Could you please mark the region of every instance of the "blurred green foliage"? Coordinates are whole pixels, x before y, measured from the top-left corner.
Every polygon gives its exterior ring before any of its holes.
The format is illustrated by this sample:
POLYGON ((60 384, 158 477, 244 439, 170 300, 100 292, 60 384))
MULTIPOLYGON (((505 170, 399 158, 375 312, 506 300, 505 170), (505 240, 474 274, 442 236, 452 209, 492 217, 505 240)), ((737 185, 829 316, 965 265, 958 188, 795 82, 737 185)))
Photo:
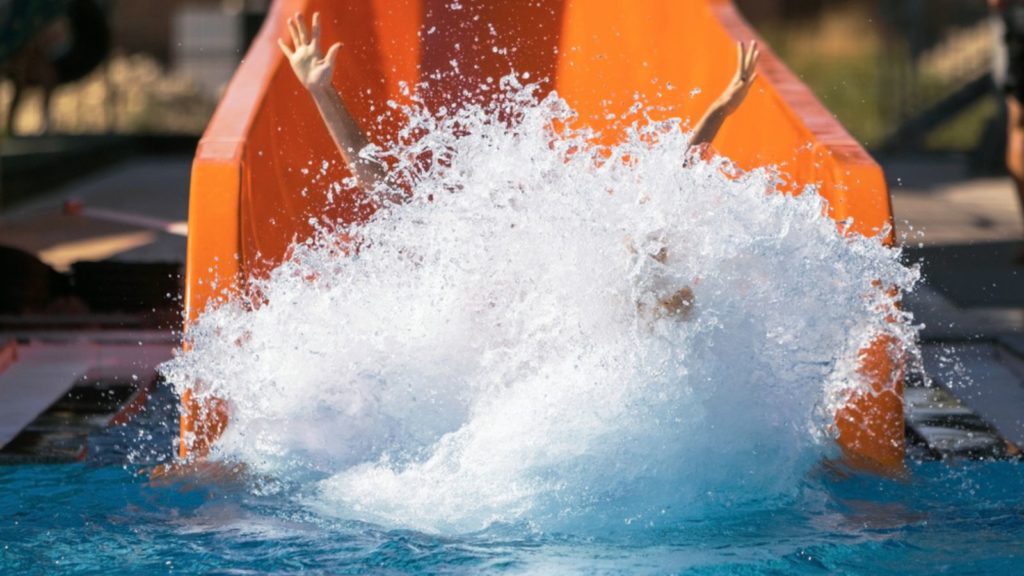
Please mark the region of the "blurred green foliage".
MULTIPOLYGON (((877 147, 906 118, 923 110, 960 86, 954 81, 920 71, 914 74, 909 46, 900 36, 886 38, 874 12, 864 3, 841 3, 823 10, 812 19, 776 19, 754 23, 758 30, 775 52, 851 133, 856 139, 869 148, 877 147)), ((966 151, 975 147, 986 125, 998 111, 993 97, 971 107, 926 137, 924 143, 926 149, 934 151, 966 151)))

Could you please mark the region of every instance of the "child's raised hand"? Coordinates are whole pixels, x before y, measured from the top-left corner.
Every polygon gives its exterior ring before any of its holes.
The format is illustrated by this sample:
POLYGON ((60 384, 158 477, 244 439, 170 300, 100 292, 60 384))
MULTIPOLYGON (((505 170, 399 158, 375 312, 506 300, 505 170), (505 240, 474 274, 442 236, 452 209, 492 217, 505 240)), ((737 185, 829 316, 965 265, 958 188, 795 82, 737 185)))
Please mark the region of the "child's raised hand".
POLYGON ((320 49, 320 13, 313 13, 312 27, 308 35, 302 14, 297 13, 293 18, 288 18, 288 24, 295 50, 289 48, 285 41, 278 39, 279 45, 289 61, 294 72, 301 83, 308 89, 312 91, 316 89, 330 87, 335 60, 342 44, 336 43, 331 46, 326 55, 322 57, 320 49))
POLYGON ((748 46, 741 42, 737 43, 737 53, 738 63, 737 70, 732 80, 719 100, 727 114, 733 113, 742 103, 757 77, 755 70, 759 55, 759 51, 756 41, 752 41, 748 46))

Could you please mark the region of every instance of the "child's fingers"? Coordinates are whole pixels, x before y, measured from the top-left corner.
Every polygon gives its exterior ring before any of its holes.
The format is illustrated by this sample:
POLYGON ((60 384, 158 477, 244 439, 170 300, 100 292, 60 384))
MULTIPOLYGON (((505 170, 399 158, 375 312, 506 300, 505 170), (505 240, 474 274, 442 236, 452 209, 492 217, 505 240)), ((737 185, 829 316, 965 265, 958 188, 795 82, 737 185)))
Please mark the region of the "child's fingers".
POLYGON ((293 54, 293 52, 288 46, 282 39, 278 38, 278 43, 281 49, 286 56, 286 57, 291 58, 293 54))
POLYGON ((301 40, 301 36, 299 32, 297 24, 293 18, 289 18, 287 22, 294 46, 297 48, 302 44, 301 40))
POLYGON ((329 64, 333 64, 341 47, 341 42, 332 45, 325 56, 324 61, 329 64))
POLYGON ((312 19, 312 23, 311 36, 313 44, 317 44, 319 40, 321 27, 320 26, 320 12, 314 12, 312 19))
POLYGON ((301 13, 297 13, 295 17, 298 31, 300 39, 303 44, 308 44, 309 40, 307 34, 305 22, 303 17, 301 13))

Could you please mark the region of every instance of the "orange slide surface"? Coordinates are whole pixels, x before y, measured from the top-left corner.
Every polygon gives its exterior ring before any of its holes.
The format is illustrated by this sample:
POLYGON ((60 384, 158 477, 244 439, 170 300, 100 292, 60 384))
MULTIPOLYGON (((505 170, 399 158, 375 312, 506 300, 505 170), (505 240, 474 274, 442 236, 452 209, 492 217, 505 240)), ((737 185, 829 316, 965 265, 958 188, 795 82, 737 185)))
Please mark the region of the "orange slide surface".
MULTIPOLYGON (((196 152, 191 185, 186 299, 188 320, 193 321, 209 302, 246 287, 246 282, 282 261, 290 244, 311 234, 311 214, 357 221, 370 215, 356 192, 327 209, 326 186, 310 186, 311 162, 332 161, 323 182, 339 181, 349 175, 311 100, 295 78, 275 41, 287 36, 286 17, 296 12, 322 12, 324 45, 343 41, 334 82, 351 112, 372 140, 384 142, 396 133, 401 119, 380 116, 388 100, 407 102, 402 90, 458 62, 460 73, 431 81, 430 93, 420 95, 429 104, 455 104, 462 89, 514 71, 527 73, 545 89, 554 89, 578 111, 582 121, 599 130, 607 126, 606 111, 626 111, 638 93, 668 115, 696 120, 730 80, 736 61, 735 41, 758 38, 728 0, 487 0, 276 0, 264 27, 229 86, 196 152)), ((887 229, 892 219, 890 200, 881 169, 763 42, 758 81, 734 119, 726 123, 715 142, 717 150, 745 169, 777 164, 797 185, 818 184, 835 220, 852 219, 852 231, 871 236, 887 229)), ((876 389, 853 399, 836 419, 839 441, 848 457, 861 466, 893 473, 903 464, 903 414, 899 364, 882 341, 864 353, 863 370, 876 389)), ((202 453, 226 423, 224 407, 200 405, 185 394, 180 454, 202 453)))

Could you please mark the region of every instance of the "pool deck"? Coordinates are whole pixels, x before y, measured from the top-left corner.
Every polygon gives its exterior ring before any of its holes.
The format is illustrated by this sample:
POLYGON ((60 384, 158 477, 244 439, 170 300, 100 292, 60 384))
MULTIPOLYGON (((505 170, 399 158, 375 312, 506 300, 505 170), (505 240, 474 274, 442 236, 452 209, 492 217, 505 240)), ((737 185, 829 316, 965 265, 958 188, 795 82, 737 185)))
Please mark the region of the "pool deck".
POLYGON ((897 234, 910 262, 921 262, 923 284, 906 298, 906 306, 924 327, 921 333, 924 371, 934 383, 943 386, 999 431, 1006 440, 1024 447, 1024 264, 1019 261, 1024 252, 1024 221, 1015 191, 1009 178, 968 178, 965 161, 932 159, 906 160, 883 163, 891 187, 897 234))
MULTIPOLYGON (((184 224, 187 219, 188 189, 191 160, 188 156, 133 158, 67 184, 42 197, 0 213, 0 243, 30 252, 57 269, 64 271, 74 262, 82 260, 110 260, 122 262, 158 262, 185 263, 186 238, 143 226, 65 213, 66 201, 80 201, 86 208, 114 211, 137 218, 184 224)), ((132 326, 137 319, 128 314, 83 314, 77 310, 67 314, 43 314, 18 317, 0 316, 0 347, 17 340, 16 350, 7 363, 0 358, 0 449, 9 443, 30 423, 66 394, 84 375, 100 368, 123 372, 144 380, 150 378, 158 364, 168 359, 178 340, 175 325, 160 329, 132 326)))
MULTIPOLYGON (((892 191, 897 233, 910 261, 923 261, 924 284, 906 299, 906 305, 922 328, 923 364, 928 376, 951 392, 1016 445, 1024 445, 1024 266, 1013 261, 1024 249, 1024 225, 1009 178, 968 178, 965 162, 954 158, 883 161, 892 191)), ((67 200, 79 200, 88 208, 115 211, 182 225, 187 218, 190 159, 186 156, 134 158, 64 186, 49 195, 0 214, 0 245, 11 245, 34 253, 59 270, 78 260, 113 260, 129 262, 185 262, 185 238, 141 226, 65 214, 63 208, 67 200)), ((29 403, 26 413, 53 402, 54 391, 39 385, 28 400, 22 388, 22 400, 29 403)), ((16 335, 0 331, 0 345, 16 335)))
POLYGON ((83 333, 62 335, 50 333, 45 342, 36 340, 17 346, 17 359, 7 369, 0 371, 0 448, 4 447, 49 407, 87 377, 105 370, 128 379, 150 379, 157 364, 170 359, 174 345, 168 338, 156 339, 143 343, 143 334, 93 334, 94 338, 83 338, 83 333))

